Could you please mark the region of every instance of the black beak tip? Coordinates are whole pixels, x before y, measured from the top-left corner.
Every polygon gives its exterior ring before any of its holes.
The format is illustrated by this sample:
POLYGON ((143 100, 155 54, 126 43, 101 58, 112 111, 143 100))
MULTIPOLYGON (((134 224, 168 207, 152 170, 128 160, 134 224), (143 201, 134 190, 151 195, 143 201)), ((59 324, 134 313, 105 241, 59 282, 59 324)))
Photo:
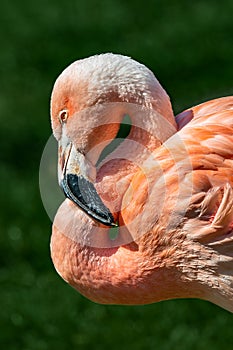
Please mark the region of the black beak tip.
POLYGON ((88 215, 93 219, 106 226, 110 227, 114 227, 119 226, 115 222, 112 214, 102 201, 99 196, 93 184, 89 180, 84 177, 80 175, 72 174, 66 174, 64 178, 61 183, 61 186, 67 198, 71 200, 81 209, 88 215))

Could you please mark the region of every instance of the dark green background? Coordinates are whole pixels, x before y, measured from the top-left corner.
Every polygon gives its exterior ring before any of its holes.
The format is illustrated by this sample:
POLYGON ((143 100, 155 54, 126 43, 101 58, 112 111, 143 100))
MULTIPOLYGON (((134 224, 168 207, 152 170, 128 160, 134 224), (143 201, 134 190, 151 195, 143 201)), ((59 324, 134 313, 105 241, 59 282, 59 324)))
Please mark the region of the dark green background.
POLYGON ((187 107, 211 98, 233 94, 233 19, 233 0, 195 1, 139 1, 133 0, 75 1, 71 0, 35 1, 24 0, 18 1, 2 0, 0 6, 0 124, 1 156, 0 179, 1 186, 0 243, 0 337, 1 347, 8 350, 83 349, 139 349, 180 350, 233 348, 233 315, 204 301, 192 300, 169 301, 141 307, 101 306, 88 301, 63 282, 54 271, 50 258, 49 247, 51 224, 41 202, 38 185, 39 165, 41 155, 46 142, 51 133, 49 119, 49 99, 54 80, 65 67, 74 60, 102 52, 112 52, 126 54, 145 64, 152 69, 170 95, 176 113, 187 107))

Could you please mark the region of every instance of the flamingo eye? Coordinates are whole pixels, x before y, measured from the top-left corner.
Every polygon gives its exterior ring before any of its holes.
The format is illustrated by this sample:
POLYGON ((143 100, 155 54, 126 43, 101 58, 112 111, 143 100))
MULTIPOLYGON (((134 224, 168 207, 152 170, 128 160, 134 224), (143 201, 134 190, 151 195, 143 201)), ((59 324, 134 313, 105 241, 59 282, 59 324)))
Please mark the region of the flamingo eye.
POLYGON ((66 110, 61 110, 59 114, 59 119, 61 123, 65 123, 68 117, 68 111, 66 110))

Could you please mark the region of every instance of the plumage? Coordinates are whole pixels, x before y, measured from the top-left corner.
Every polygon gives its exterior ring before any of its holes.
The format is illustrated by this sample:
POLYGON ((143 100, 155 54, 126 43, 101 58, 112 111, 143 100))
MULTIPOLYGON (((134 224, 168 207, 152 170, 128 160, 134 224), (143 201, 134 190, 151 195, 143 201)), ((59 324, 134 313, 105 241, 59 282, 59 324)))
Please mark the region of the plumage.
POLYGON ((233 96, 225 97, 206 102, 185 111, 174 117, 168 96, 152 73, 145 67, 129 58, 120 55, 104 54, 76 62, 65 70, 55 83, 51 103, 52 124, 55 136, 59 141, 65 131, 72 144, 87 158, 90 166, 94 168, 102 150, 116 135, 124 115, 128 113, 132 122, 130 134, 115 150, 104 159, 98 168, 95 186, 101 199, 119 224, 117 237, 113 240, 108 236, 111 229, 95 221, 67 198, 60 207, 54 220, 51 244, 52 259, 59 274, 70 284, 90 299, 100 303, 133 304, 145 304, 173 298, 199 298, 207 300, 233 312, 233 96), (69 115, 65 126, 58 121, 59 112, 65 109, 69 115))

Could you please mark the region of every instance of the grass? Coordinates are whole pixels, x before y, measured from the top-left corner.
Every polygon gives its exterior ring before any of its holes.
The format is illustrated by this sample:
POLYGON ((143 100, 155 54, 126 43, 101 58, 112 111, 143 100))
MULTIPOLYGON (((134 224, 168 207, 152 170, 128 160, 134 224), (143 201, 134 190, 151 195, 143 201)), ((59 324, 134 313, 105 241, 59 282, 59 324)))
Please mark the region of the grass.
POLYGON ((1 28, 0 35, 1 48, 0 59, 1 90, 0 97, 0 137, 1 141, 0 194, 1 215, 0 220, 0 304, 0 344, 9 350, 82 349, 157 349, 161 350, 172 349, 216 349, 233 347, 232 330, 232 315, 216 306, 197 300, 184 300, 164 302, 152 305, 137 307, 105 306, 95 304, 85 299, 62 281, 54 270, 50 259, 49 246, 51 223, 44 210, 40 197, 38 183, 40 157, 46 142, 51 133, 49 118, 49 100, 53 82, 64 67, 76 59, 103 52, 117 52, 131 56, 150 67, 170 94, 175 112, 210 98, 232 94, 233 67, 232 63, 233 51, 232 39, 233 29, 232 15, 233 5, 232 0, 214 1, 149 1, 144 3, 137 1, 105 0, 101 2, 93 0, 84 2, 59 0, 32 2, 25 0, 17 2, 3 0, 1 4, 0 21, 1 28))

